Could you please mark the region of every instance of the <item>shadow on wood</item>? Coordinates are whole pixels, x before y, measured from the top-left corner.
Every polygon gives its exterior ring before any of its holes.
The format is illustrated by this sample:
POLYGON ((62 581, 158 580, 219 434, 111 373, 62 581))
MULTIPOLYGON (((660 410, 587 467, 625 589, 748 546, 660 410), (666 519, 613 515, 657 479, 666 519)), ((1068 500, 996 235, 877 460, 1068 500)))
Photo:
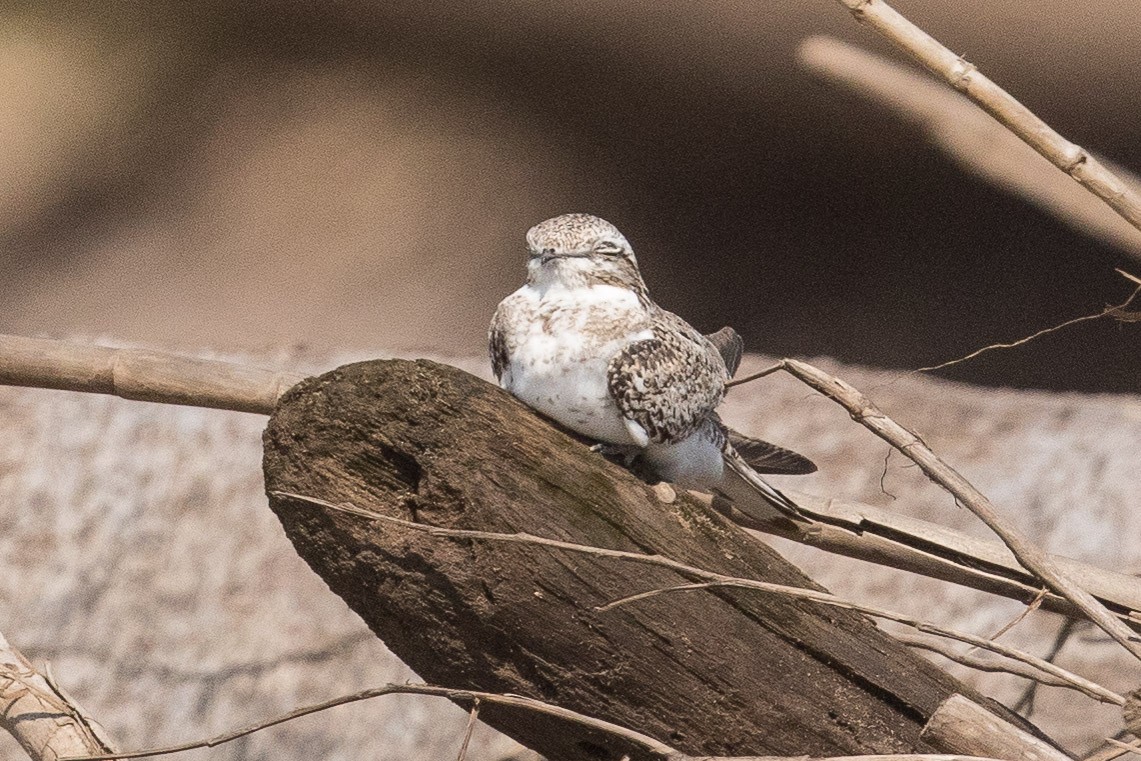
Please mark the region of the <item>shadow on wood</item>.
MULTIPOLYGON (((543 547, 441 538, 273 496, 270 501, 298 552, 398 656, 429 682, 449 687, 524 694, 644 732, 690 754, 716 755, 905 753, 932 751, 919 734, 939 703, 956 692, 983 700, 854 613, 778 596, 724 589, 663 595, 601 613, 594 607, 632 593, 689 581, 666 569, 568 553, 543 547)), ((458 369, 426 361, 376 361, 350 365, 301 383, 283 397, 264 434, 266 490, 293 492, 439 526, 501 532, 526 532, 559 540, 665 556, 724 574, 808 587, 816 585, 766 546, 683 494, 671 504, 662 504, 648 486, 544 421, 504 392, 458 369)), ((548 718, 487 706, 480 717, 551 759, 617 759, 630 749, 548 718)))

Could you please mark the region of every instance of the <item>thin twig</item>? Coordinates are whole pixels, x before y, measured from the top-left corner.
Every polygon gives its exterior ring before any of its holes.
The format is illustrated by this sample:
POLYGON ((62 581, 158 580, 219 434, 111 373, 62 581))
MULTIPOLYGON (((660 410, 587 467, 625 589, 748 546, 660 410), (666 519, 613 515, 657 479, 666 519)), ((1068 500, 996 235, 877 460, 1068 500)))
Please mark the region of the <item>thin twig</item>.
POLYGON ((888 447, 884 458, 883 465, 879 480, 880 491, 887 496, 893 501, 897 499, 896 495, 890 492, 886 489, 885 482, 888 472, 889 461, 894 449, 890 447, 888 447))
POLYGON ((957 663, 976 670, 995 673, 1008 673, 1030 680, 1032 684, 1040 684, 1059 687, 1071 687, 1066 681, 1047 675, 1036 669, 1028 668, 1019 663, 1001 663, 995 660, 971 655, 970 651, 960 653, 941 641, 899 633, 893 636, 910 647, 928 650, 957 663))
POLYGON ((782 369, 781 363, 776 364, 763 370, 738 379, 731 380, 724 385, 726 389, 753 381, 774 373, 782 369))
POLYGON ((479 715, 480 703, 478 696, 472 700, 472 705, 457 758, 457 761, 465 761, 466 755, 475 725, 479 715))
POLYGON ((645 734, 599 719, 524 696, 452 689, 424 684, 388 684, 302 707, 276 717, 206 739, 175 745, 116 754, 81 756, 72 756, 59 761, 108 761, 164 755, 195 749, 214 747, 297 718, 338 706, 391 694, 410 694, 443 697, 460 703, 483 703, 515 707, 570 721, 632 744, 655 756, 667 758, 680 755, 675 749, 645 734))
POLYGON ((297 500, 371 520, 379 521, 426 533, 431 536, 535 545, 584 554, 646 564, 667 568, 687 577, 702 580, 701 582, 645 592, 608 603, 596 608, 601 611, 666 592, 724 586, 738 587, 779 594, 843 608, 898 622, 926 633, 946 637, 984 648, 1034 667, 1065 682, 1074 689, 1100 701, 1123 705, 1123 697, 1089 680, 1016 649, 970 634, 949 629, 902 614, 844 600, 826 592, 729 576, 690 566, 667 557, 584 545, 546 538, 524 533, 508 534, 431 526, 378 513, 349 504, 338 504, 310 496, 275 490, 274 496, 297 500))
POLYGON ((997 343, 982 347, 964 356, 935 365, 916 369, 914 373, 930 372, 953 366, 968 361, 992 350, 1008 349, 1018 347, 1028 343, 1040 337, 1079 323, 1118 315, 1124 313, 1141 292, 1140 282, 1129 297, 1119 305, 1105 307, 1098 312, 1071 319, 1051 327, 1043 329, 1015 341, 1007 343, 997 343))
POLYGON ((1130 187, 1087 151, 1064 138, 1025 106, 966 61, 940 43, 882 0, 837 0, 840 4, 848 8, 859 22, 866 24, 914 57, 918 61, 957 90, 966 95, 1053 164, 1100 198, 1135 227, 1141 230, 1141 198, 1130 187))
POLYGON ((931 480, 943 487, 984 522, 1006 545, 1021 564, 1054 591, 1068 599, 1092 621, 1141 661, 1141 639, 1125 624, 1118 619, 1099 601, 1067 577, 1053 559, 1022 535, 1014 525, 999 513, 990 500, 954 469, 941 460, 919 437, 887 416, 855 388, 807 363, 786 359, 783 364, 790 374, 844 407, 854 419, 895 447, 918 465, 931 480))
POLYGON ((997 630, 997 631, 988 638, 995 641, 1027 618, 1030 614, 1039 609, 1048 591, 1043 587, 1031 602, 1027 605, 1012 619, 997 630))

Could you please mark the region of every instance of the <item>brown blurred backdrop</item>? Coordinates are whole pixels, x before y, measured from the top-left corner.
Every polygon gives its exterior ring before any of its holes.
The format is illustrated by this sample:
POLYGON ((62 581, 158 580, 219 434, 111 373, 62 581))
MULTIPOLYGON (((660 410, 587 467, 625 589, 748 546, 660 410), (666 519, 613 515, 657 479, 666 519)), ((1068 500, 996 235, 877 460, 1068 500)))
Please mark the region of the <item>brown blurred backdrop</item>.
MULTIPOLYGON (((754 350, 777 354, 830 355, 852 362, 908 369, 937 362, 1121 301, 1129 289, 1112 269, 1134 261, 967 174, 926 144, 919 130, 857 96, 811 79, 793 60, 800 39, 822 31, 883 52, 888 48, 831 0, 536 3, 510 0, 463 3, 264 0, 257 2, 6 3, 0 26, 0 332, 253 351, 291 344, 338 350, 482 352, 486 321, 497 301, 521 282, 525 228, 557 212, 588 210, 614 221, 634 244, 657 300, 707 330, 733 323, 754 350)), ((1132 168, 1141 137, 1141 80, 1132 71, 1141 42, 1141 6, 1133 1, 899 0, 899 9, 1012 91, 1068 137, 1132 168)), ((949 376, 998 385, 1138 391, 1138 329, 1098 320, 959 368, 949 376)))

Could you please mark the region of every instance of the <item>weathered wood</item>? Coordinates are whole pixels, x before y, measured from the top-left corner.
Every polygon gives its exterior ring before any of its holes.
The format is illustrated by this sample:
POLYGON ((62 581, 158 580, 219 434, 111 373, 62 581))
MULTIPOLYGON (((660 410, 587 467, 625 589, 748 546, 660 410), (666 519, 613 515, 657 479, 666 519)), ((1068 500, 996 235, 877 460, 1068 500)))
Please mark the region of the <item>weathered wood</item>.
MULTIPOLYGON (((455 541, 271 496, 271 504, 299 553, 402 659, 428 681, 450 687, 525 694, 644 732, 688 753, 713 755, 907 753, 932 750, 919 736, 924 724, 947 696, 972 692, 880 631, 859 615, 788 598, 723 589, 662 596, 602 613, 594 607, 630 593, 687 582, 672 571, 524 545, 455 541)), ((525 532, 573 542, 663 555, 721 573, 809 587, 811 580, 719 515, 684 495, 664 505, 646 485, 548 424, 499 389, 456 369, 429 362, 388 361, 354 364, 302 382, 283 397, 265 433, 266 490, 299 493, 435 525, 497 532, 525 532)), ((629 750, 539 717, 487 705, 480 717, 549 757, 559 759, 616 759, 629 750)))
POLYGON ((1070 756, 1022 730, 1002 721, 973 702, 960 695, 954 695, 942 704, 929 721, 922 734, 923 738, 947 751, 967 756, 985 756, 1012 761, 1071 761, 1070 756))

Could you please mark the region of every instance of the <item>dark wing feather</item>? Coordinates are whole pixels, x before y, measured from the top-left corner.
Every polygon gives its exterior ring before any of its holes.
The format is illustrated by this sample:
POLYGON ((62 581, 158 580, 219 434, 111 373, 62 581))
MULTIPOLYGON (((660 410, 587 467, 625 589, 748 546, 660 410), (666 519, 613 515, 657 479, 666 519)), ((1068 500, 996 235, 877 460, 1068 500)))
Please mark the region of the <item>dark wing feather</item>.
POLYGON ((729 376, 732 377, 736 372, 740 364, 743 355, 744 343, 742 337, 732 328, 727 326, 714 333, 705 336, 709 341, 715 347, 725 363, 729 376))
POLYGON ((746 436, 729 428, 728 433, 729 443, 756 472, 764 474, 776 474, 801 475, 815 472, 818 468, 811 460, 797 453, 765 441, 746 436))
POLYGON ((502 309, 497 309, 494 315, 489 329, 488 348, 493 374, 497 380, 501 380, 503 373, 509 362, 509 355, 503 328, 501 324, 501 315, 502 309))
POLYGON ((607 374, 610 395, 623 415, 641 425, 653 442, 674 442, 685 438, 707 419, 724 396, 724 385, 728 378, 721 356, 704 337, 679 318, 671 315, 654 328, 654 337, 632 343, 610 361, 607 374))

